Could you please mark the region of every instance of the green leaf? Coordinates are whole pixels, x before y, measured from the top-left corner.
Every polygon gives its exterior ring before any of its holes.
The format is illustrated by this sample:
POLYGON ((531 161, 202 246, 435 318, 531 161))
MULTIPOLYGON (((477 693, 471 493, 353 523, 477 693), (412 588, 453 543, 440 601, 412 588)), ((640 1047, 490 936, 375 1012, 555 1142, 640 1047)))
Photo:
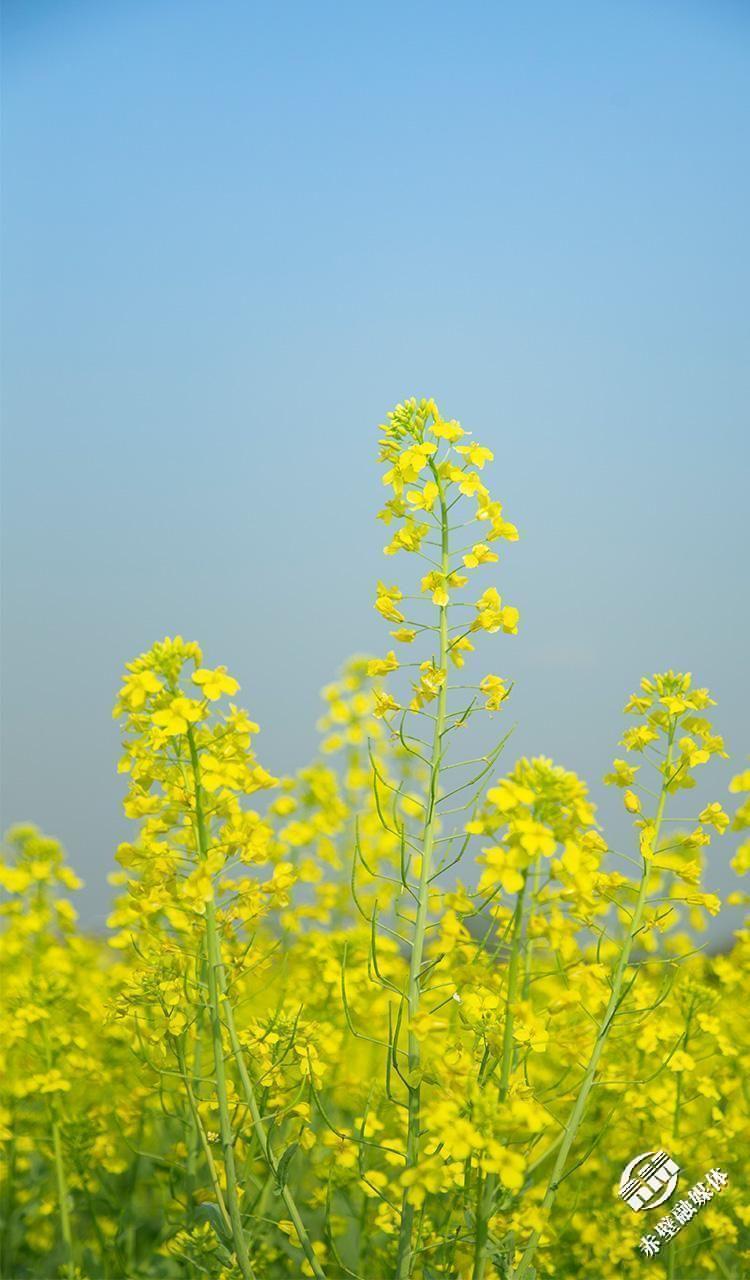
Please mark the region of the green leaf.
POLYGON ((284 1152, 279 1161, 276 1170, 276 1191, 280 1195, 286 1183, 288 1169, 291 1161, 295 1153, 299 1146, 299 1142, 295 1141, 290 1144, 284 1152))
POLYGON ((231 1243, 231 1236, 228 1231, 218 1204, 210 1201, 203 1202, 197 1206, 195 1213, 197 1221, 210 1223, 221 1242, 231 1243))
POLYGON ((510 1280, 511 1274, 511 1265, 515 1250, 515 1236, 513 1232, 508 1232, 500 1242, 491 1243, 487 1251, 489 1257, 501 1280, 510 1280))

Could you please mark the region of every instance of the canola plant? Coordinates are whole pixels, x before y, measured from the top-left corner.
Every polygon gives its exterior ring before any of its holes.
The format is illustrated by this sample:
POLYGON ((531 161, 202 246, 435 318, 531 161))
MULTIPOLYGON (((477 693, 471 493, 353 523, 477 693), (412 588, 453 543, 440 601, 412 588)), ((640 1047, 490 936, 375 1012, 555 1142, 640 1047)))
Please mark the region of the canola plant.
MULTIPOLYGON (((303 1275, 323 1280, 597 1280, 665 1274, 671 1280, 740 1279, 750 1258, 750 1207, 741 1151, 748 1149, 748 1029, 750 934, 742 928, 724 954, 709 954, 699 935, 723 904, 701 885, 709 845, 750 829, 750 771, 726 775, 727 796, 696 807, 692 790, 702 765, 727 756, 708 691, 672 670, 645 678, 627 705, 621 748, 604 781, 619 789, 634 832, 627 848, 611 847, 582 779, 544 756, 512 762, 511 680, 483 665, 518 630, 519 614, 494 585, 476 585, 519 535, 483 480, 493 455, 427 399, 398 405, 382 428, 387 556, 406 565, 399 585, 378 582, 374 605, 390 632, 383 657, 353 659, 325 692, 319 756, 294 776, 273 778, 254 754, 257 725, 235 700, 240 685, 222 666, 208 667, 197 644, 169 637, 127 665, 114 713, 122 728, 125 810, 134 834, 117 852, 116 895, 106 939, 79 930, 70 896, 79 884, 58 843, 28 825, 9 831, 1 873, 4 894, 0 1239, 1 1277, 79 1280, 272 1280, 303 1275), (617 1194, 622 1166, 641 1152, 668 1152, 680 1167, 679 1188, 663 1206, 637 1213, 617 1194), (476 716, 490 718, 496 745, 466 758, 476 716)), ((732 864, 740 876, 750 867, 750 840, 741 834, 732 864)))

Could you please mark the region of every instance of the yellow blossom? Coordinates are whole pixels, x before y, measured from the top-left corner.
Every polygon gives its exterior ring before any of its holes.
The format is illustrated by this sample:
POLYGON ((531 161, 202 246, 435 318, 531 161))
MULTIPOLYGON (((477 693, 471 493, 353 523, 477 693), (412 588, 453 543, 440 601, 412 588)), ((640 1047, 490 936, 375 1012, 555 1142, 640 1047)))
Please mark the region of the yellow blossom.
POLYGON ((496 562, 498 558, 497 554, 491 551, 487 544, 479 542, 473 545, 471 551, 463 556, 463 560, 465 565, 470 568, 474 568, 484 563, 496 562))
POLYGON ((225 667, 219 667, 213 670, 202 668, 195 671, 192 676, 192 681, 200 687, 205 697, 212 701, 217 701, 223 694, 234 695, 239 689, 239 684, 235 679, 227 675, 225 667))

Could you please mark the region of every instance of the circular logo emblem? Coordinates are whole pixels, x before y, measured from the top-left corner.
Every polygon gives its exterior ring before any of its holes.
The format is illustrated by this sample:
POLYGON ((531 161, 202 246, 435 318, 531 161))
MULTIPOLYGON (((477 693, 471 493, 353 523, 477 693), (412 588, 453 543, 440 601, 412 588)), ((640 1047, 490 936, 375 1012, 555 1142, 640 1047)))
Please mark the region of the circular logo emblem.
POLYGON ((676 1187, 680 1171, 678 1166, 664 1150, 642 1153, 629 1162, 623 1170, 620 1181, 620 1196, 635 1211, 654 1208, 664 1203, 672 1194, 676 1187))

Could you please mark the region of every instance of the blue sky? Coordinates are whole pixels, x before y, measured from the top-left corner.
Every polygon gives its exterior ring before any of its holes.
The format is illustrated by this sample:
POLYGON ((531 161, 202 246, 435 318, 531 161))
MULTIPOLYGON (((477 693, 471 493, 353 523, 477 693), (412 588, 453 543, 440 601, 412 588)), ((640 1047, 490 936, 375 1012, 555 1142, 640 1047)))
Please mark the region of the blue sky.
MULTIPOLYGON (((351 651, 380 651, 387 637, 372 608, 374 580, 384 572, 376 423, 405 394, 432 394, 497 454, 491 481, 523 535, 499 567, 502 590, 523 612, 520 637, 502 642, 492 667, 514 677, 515 754, 544 752, 585 774, 617 831, 623 821, 599 784, 621 731, 622 702, 643 671, 686 667, 720 696, 717 719, 739 764, 750 751, 747 558, 750 13, 738 2, 427 4, 78 3, 6 2, 4 9, 4 467, 4 822, 30 818, 62 837, 88 884, 81 900, 87 921, 103 920, 113 849, 124 834, 111 707, 122 663, 168 632, 200 639, 209 661, 229 664, 262 731, 258 753, 276 772, 302 765, 314 748, 319 689, 351 651)), ((711 886, 729 888, 728 846, 711 861, 711 886)))

